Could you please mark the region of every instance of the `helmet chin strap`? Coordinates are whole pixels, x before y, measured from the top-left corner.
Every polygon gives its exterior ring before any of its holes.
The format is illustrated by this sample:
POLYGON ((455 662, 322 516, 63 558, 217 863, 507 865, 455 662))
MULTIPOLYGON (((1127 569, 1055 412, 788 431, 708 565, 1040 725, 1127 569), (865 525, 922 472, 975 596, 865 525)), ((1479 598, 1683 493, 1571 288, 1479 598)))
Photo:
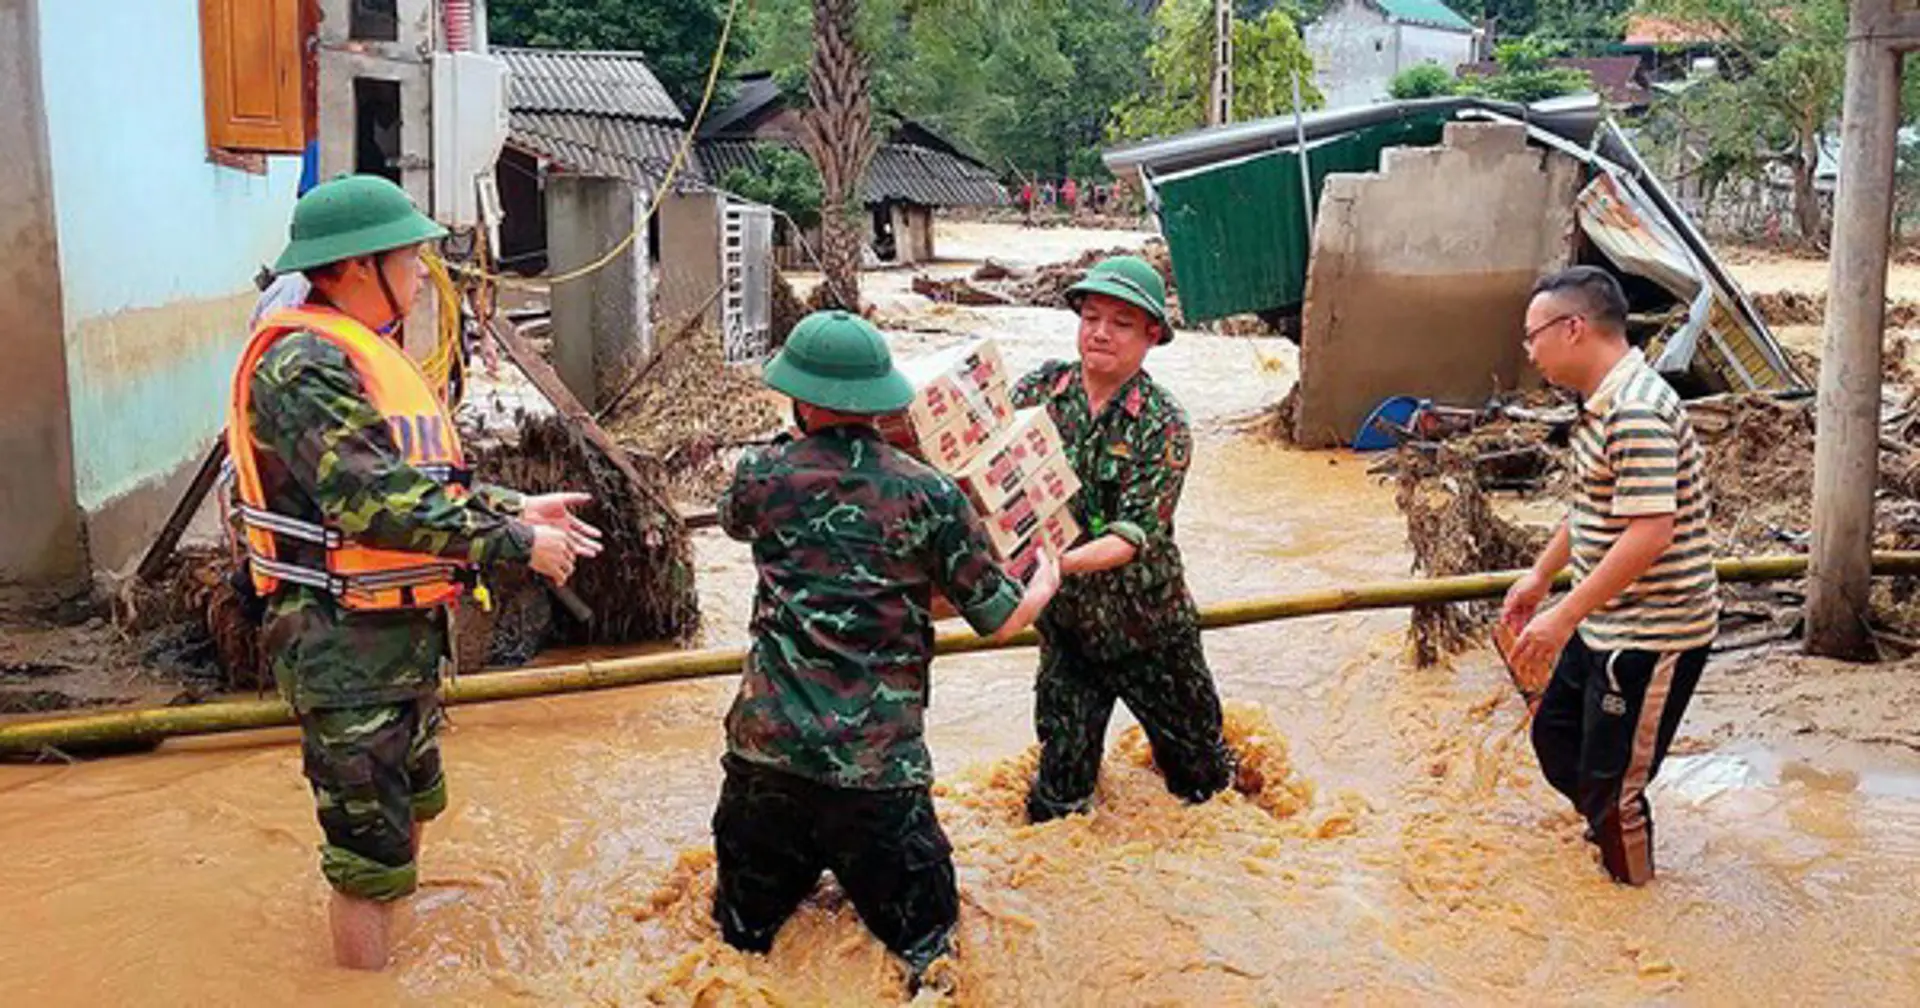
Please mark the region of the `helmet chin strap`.
POLYGON ((369 259, 376 275, 378 285, 392 315, 391 320, 377 330, 380 335, 399 340, 403 337, 406 314, 392 290, 385 274, 381 257, 375 256, 369 259))

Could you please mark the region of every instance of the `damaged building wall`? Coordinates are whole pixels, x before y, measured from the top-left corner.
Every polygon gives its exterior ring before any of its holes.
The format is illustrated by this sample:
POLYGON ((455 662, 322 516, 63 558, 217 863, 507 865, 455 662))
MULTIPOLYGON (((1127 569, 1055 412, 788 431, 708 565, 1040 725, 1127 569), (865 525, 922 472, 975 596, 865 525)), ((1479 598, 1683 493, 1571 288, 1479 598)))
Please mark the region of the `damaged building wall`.
MULTIPOLYGON (((320 179, 375 168, 364 156, 369 146, 397 147, 397 162, 386 167, 421 207, 432 207, 431 147, 432 99, 430 62, 426 54, 435 50, 435 0, 396 0, 395 38, 355 37, 354 0, 320 0, 321 15, 316 40, 318 51, 319 157, 320 179), (385 97, 377 90, 382 83, 398 88, 398 132, 376 105, 385 97)), ((358 29, 363 35, 379 25, 363 18, 358 29)))
POLYGON ((1571 261, 1581 165, 1565 155, 1529 146, 1523 126, 1451 123, 1440 147, 1388 149, 1380 173, 1330 176, 1320 204, 1307 286, 1296 435, 1304 446, 1325 447, 1347 443, 1379 402, 1394 395, 1416 395, 1454 404, 1477 404, 1498 390, 1515 388, 1528 370, 1519 334, 1528 292, 1538 277, 1571 261))
POLYGON ((9 391, 0 407, 0 551, 0 583, 55 584, 78 579, 85 571, 85 556, 74 492, 64 336, 62 332, 58 251, 40 78, 36 0, 0 0, 0 95, 0 151, 6 151, 9 175, 0 197, 0 332, 5 332, 9 349, 0 358, 0 381, 9 391))
POLYGON ((660 205, 656 221, 660 235, 659 284, 656 292, 658 317, 663 324, 678 327, 700 313, 714 331, 720 329, 722 306, 715 293, 722 280, 721 231, 725 197, 716 191, 694 190, 669 194, 660 205))
POLYGON ((250 279, 282 246, 300 172, 298 156, 266 157, 262 174, 209 162, 198 0, 62 0, 39 5, 41 71, 56 223, 66 372, 70 398, 74 496, 84 515, 93 568, 117 571, 147 545, 223 424, 223 405, 255 295, 250 279))
POLYGON ((625 179, 559 174, 548 180, 546 195, 550 266, 556 276, 594 265, 631 234, 636 238, 603 266, 582 277, 554 285, 551 296, 554 366, 570 389, 588 408, 596 408, 633 368, 643 365, 653 352, 649 305, 647 195, 625 179))

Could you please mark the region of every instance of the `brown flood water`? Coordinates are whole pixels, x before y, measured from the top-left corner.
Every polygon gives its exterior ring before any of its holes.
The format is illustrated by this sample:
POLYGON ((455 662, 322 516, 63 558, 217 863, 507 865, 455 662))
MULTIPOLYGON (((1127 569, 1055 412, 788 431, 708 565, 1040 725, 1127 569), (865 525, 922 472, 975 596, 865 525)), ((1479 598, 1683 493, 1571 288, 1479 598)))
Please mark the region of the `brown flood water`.
MULTIPOLYGON (((1875 756, 1736 747, 1675 758, 1654 789, 1661 879, 1641 892, 1613 887, 1588 854, 1573 817, 1537 777, 1517 704, 1491 658, 1471 654, 1452 669, 1415 670, 1403 662, 1403 611, 1310 619, 1210 634, 1207 643, 1238 741, 1267 779, 1262 792, 1185 808, 1164 793, 1122 717, 1094 816, 1031 828, 1017 820, 1030 755, 1031 651, 941 660, 929 719, 944 821, 955 843, 965 907, 952 975, 958 1003, 970 1005, 1654 1003, 1893 1003, 1920 991, 1920 778, 1889 771, 1875 756)), ((328 964, 313 814, 290 731, 171 743, 156 755, 75 766, 0 767, 0 1004, 888 1004, 905 998, 893 965, 826 882, 763 960, 724 948, 705 914, 712 885, 707 823, 720 778, 721 718, 734 684, 726 679, 456 710, 445 741, 454 805, 428 832, 420 891, 393 970, 378 976, 345 975, 328 964)), ((1403 576, 1406 566, 1402 522, 1356 458, 1288 451, 1213 431, 1203 435, 1180 527, 1201 602, 1403 576)), ((1184 339, 1167 370, 1196 414, 1216 418, 1239 408, 1207 384, 1247 373, 1248 351, 1234 340, 1184 339)), ((738 642, 752 577, 742 549, 708 533, 698 548, 713 642, 738 642)))

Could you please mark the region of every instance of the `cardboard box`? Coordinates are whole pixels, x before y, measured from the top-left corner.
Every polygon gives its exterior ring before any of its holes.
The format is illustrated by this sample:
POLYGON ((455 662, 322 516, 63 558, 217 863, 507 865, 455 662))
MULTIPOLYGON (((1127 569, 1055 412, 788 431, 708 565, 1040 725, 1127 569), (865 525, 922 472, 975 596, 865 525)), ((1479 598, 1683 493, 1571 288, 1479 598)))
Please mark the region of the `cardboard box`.
POLYGON ((1009 554, 1003 565, 1008 573, 1024 584, 1032 578, 1040 552, 1049 553, 1057 559, 1075 544, 1080 535, 1079 527, 1069 511, 1063 508, 1043 518, 1035 534, 1009 554))
POLYGON ((920 442, 928 442, 948 427, 967 429, 981 427, 990 432, 1002 427, 1013 415, 1009 382, 1004 360, 994 341, 986 338, 957 348, 901 362, 899 367, 917 391, 905 414, 920 442))
MULTIPOLYGON (((1051 553, 1056 559, 1075 545, 1080 537, 1081 531, 1070 510, 1063 507, 1040 518, 1034 525, 1034 534, 1009 550, 994 548, 1004 570, 1023 585, 1031 580, 1041 551, 1051 553)), ((933 595, 933 616, 935 620, 951 619, 959 615, 948 599, 936 589, 933 595)))
POLYGON ((1081 486, 1066 456, 1059 434, 1045 409, 1018 410, 1013 419, 953 475, 985 514, 1000 510, 1022 491, 1035 491, 1050 504, 1036 497, 1035 508, 1046 512, 1070 498, 1081 486))
POLYGON ((921 434, 903 412, 881 418, 878 425, 884 436, 890 443, 941 471, 951 473, 969 463, 977 453, 994 438, 994 428, 988 425, 984 418, 970 417, 967 422, 951 424, 942 429, 921 434))
POLYGON ((1022 490, 1000 510, 983 515, 983 521, 994 549, 1002 558, 1014 556, 1027 540, 1040 536, 1061 550, 1078 538, 1080 531, 1068 508, 1022 490))

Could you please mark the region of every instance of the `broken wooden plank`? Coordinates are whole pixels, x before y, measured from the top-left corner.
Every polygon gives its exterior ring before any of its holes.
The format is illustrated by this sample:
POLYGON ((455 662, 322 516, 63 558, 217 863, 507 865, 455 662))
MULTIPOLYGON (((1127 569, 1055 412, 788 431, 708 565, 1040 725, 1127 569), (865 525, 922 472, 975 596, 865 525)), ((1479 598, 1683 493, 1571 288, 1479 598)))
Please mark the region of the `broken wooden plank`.
POLYGON ((624 449, 610 436, 560 378, 556 371, 511 327, 496 319, 488 323, 496 338, 509 357, 543 396, 552 404, 562 420, 577 432, 616 468, 635 490, 668 515, 684 530, 678 509, 641 476, 624 449))
POLYGON ((180 540, 207 495, 217 483, 228 452, 226 437, 223 429, 174 509, 166 524, 150 546, 137 569, 137 578, 150 583, 164 571, 180 540))

